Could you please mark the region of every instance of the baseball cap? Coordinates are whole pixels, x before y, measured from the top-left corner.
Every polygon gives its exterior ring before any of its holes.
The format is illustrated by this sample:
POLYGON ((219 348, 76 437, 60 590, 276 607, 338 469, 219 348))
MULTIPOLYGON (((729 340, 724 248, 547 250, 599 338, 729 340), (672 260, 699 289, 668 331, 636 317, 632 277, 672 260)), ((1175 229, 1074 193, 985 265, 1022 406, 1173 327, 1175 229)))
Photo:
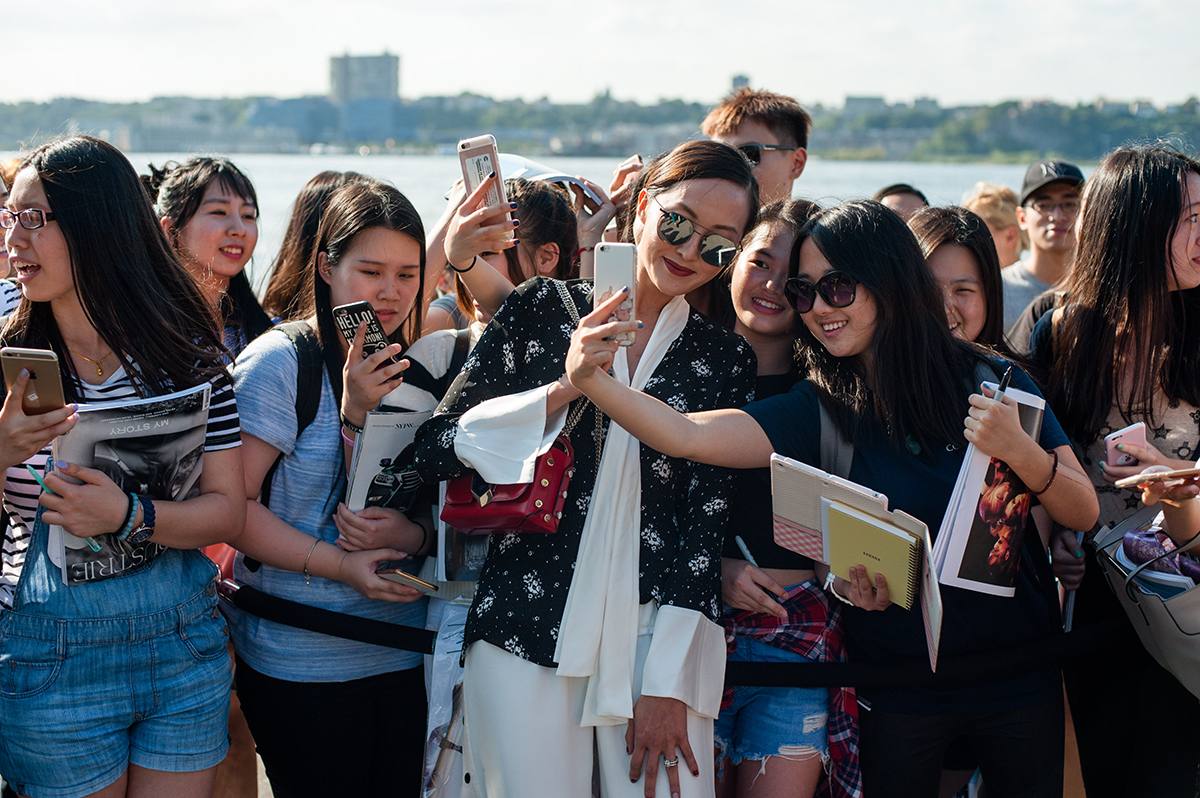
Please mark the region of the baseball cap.
POLYGON ((1084 176, 1078 166, 1062 160, 1054 159, 1038 161, 1028 169, 1023 181, 1019 204, 1023 206, 1032 194, 1048 184, 1056 182, 1067 182, 1079 188, 1085 181, 1084 176))

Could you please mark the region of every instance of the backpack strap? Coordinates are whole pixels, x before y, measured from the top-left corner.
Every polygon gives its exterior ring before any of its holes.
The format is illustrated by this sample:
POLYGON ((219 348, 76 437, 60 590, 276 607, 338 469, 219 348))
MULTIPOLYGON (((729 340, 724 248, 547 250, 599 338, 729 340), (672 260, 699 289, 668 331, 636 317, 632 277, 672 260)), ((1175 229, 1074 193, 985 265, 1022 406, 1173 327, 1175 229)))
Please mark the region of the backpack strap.
MULTIPOLYGON (((296 352, 298 363, 295 406, 297 421, 297 439, 311 425, 317 415, 321 393, 321 371, 324 364, 319 336, 306 321, 294 321, 278 325, 274 328, 287 336, 296 352)), ((283 456, 282 451, 276 458, 266 473, 260 491, 260 503, 269 507, 273 479, 283 456)), ((259 561, 244 556, 244 563, 250 571, 256 572, 260 566, 259 561)))
POLYGON ((854 456, 853 444, 846 440, 834 422, 824 402, 818 399, 820 434, 820 466, 823 471, 848 480, 854 456))

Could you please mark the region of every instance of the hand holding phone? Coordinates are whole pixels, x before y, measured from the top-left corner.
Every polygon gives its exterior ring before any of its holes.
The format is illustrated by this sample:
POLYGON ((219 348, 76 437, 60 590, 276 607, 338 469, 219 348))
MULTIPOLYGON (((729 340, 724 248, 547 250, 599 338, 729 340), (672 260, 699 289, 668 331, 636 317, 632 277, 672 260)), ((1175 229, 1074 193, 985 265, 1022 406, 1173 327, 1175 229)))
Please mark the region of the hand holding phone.
POLYGON ((1118 449, 1118 445, 1130 444, 1142 447, 1146 447, 1145 426, 1144 422, 1138 422, 1110 434, 1104 437, 1105 451, 1105 461, 1107 465, 1123 467, 1136 465, 1139 461, 1134 457, 1118 449))
POLYGON ((23 369, 28 370, 29 376, 24 392, 22 407, 26 415, 39 415, 65 407, 65 402, 58 357, 52 350, 33 349, 13 347, 3 347, 0 351, 0 359, 7 389, 11 389, 23 369))
MULTIPOLYGON (((388 347, 390 343, 370 303, 363 301, 340 306, 333 309, 334 320, 348 345, 352 347, 359 327, 364 321, 367 326, 361 356, 365 359, 388 347)), ((394 355, 390 360, 391 364, 399 363, 401 358, 394 355)))
POLYGON ((387 561, 379 564, 375 572, 380 577, 417 590, 424 594, 433 594, 439 590, 438 586, 409 573, 402 568, 405 561, 387 561))
MULTIPOLYGON (((467 193, 471 194, 495 172, 496 178, 486 195, 485 207, 495 207, 509 204, 500 172, 500 163, 495 138, 489 134, 461 140, 457 145, 467 193)), ((505 217, 511 226, 511 213, 505 217)))
MULTIPOLYGON (((593 305, 594 309, 625 287, 629 288, 626 300, 619 305, 617 311, 609 317, 608 321, 633 321, 636 305, 636 248, 634 244, 614 243, 601 243, 595 247, 595 271, 593 297, 593 305)), ((622 346, 630 346, 635 342, 636 334, 632 331, 615 335, 614 339, 622 346)))

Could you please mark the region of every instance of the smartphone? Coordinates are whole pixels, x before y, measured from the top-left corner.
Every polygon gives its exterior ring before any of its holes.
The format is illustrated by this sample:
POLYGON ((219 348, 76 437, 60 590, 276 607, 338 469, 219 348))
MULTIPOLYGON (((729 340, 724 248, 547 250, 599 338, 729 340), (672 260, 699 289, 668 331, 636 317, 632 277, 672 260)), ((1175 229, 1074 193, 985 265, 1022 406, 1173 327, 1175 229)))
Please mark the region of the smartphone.
POLYGON ((1139 485, 1152 482, 1178 480, 1182 482, 1188 479, 1200 476, 1200 468, 1188 468, 1158 472, 1144 473, 1118 480, 1114 483, 1116 488, 1133 488, 1139 485))
MULTIPOLYGON (((367 325, 363 348, 364 359, 386 348, 390 343, 370 303, 363 301, 333 308, 334 320, 343 336, 349 345, 353 345, 353 341, 360 324, 365 321, 367 325)), ((400 356, 392 356, 391 363, 400 362, 400 356)))
POLYGON ((1127 466, 1136 465, 1139 461, 1132 456, 1117 449, 1117 444, 1132 444, 1143 448, 1146 446, 1145 427, 1144 422, 1138 422, 1104 437, 1106 464, 1110 466, 1127 466))
MULTIPOLYGON (((508 204, 495 138, 490 135, 483 135, 459 141, 458 151, 467 193, 473 193, 494 171, 498 177, 486 196, 485 207, 491 207, 508 204)), ((505 216, 510 223, 512 218, 510 213, 505 216)))
POLYGON ((405 571, 402 566, 403 561, 388 561, 380 564, 374 573, 386 579, 416 589, 425 594, 437 593, 439 587, 405 571))
POLYGON ((43 414, 63 407, 65 403, 58 357, 55 352, 49 350, 3 347, 0 351, 0 359, 7 388, 11 389, 22 369, 28 369, 30 375, 23 400, 23 410, 28 415, 43 414))
MULTIPOLYGON (((607 321, 628 321, 633 319, 636 305, 636 245, 621 243, 601 243, 595 247, 593 308, 601 304, 624 287, 629 288, 626 300, 620 304, 615 314, 611 315, 607 321)), ((635 340, 635 332, 619 333, 615 338, 621 346, 631 346, 635 340)))

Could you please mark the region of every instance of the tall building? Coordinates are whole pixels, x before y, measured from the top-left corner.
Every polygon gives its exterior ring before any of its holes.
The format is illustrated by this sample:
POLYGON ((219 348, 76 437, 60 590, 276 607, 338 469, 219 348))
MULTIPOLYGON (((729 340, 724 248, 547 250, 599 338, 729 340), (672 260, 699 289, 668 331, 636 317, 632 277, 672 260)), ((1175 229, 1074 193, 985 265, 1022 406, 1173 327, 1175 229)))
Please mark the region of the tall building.
POLYGON ((362 100, 399 100, 399 80, 400 58, 386 52, 375 56, 333 56, 330 60, 330 99, 335 105, 362 100))
POLYGON ((739 74, 732 77, 731 86, 733 93, 744 87, 748 87, 750 81, 748 76, 739 74))

